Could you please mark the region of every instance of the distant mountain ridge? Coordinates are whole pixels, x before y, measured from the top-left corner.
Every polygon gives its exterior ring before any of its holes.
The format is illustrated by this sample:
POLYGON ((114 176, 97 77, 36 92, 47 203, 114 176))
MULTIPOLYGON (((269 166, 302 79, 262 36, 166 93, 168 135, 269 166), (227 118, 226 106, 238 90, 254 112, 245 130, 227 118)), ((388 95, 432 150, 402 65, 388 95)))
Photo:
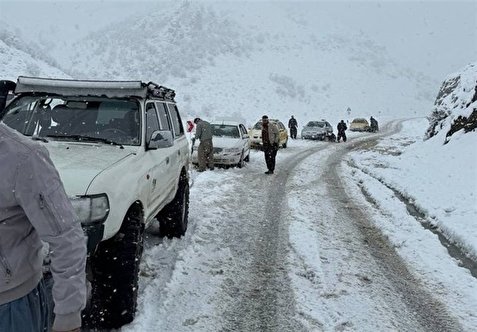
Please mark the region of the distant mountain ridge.
MULTIPOLYGON (((78 42, 62 46, 62 56, 50 61, 48 57, 29 48, 25 52, 50 63, 56 64, 71 77, 94 79, 135 79, 152 80, 176 89, 178 101, 186 118, 198 116, 210 118, 233 115, 248 119, 252 123, 264 113, 286 122, 293 113, 302 125, 309 120, 325 118, 333 123, 341 119, 375 116, 379 119, 426 115, 432 105, 436 84, 430 78, 402 67, 392 60, 386 50, 358 32, 347 30, 325 12, 315 11, 289 3, 247 3, 247 6, 232 2, 208 4, 192 2, 170 3, 153 4, 147 15, 135 15, 93 33, 78 42), (348 107, 352 109, 351 115, 346 112, 348 107)), ((17 70, 3 74, 17 75, 17 70)), ((49 77, 58 73, 52 68, 49 77)), ((44 75, 44 71, 29 70, 44 75)))

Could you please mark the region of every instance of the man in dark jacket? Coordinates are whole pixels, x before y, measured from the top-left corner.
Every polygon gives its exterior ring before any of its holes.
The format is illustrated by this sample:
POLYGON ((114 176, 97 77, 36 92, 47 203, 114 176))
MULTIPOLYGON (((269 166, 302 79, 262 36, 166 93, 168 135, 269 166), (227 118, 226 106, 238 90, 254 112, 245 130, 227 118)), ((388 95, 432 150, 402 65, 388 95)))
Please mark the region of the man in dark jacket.
POLYGON ((347 127, 344 121, 345 120, 341 120, 341 121, 337 126, 338 133, 337 140, 339 143, 340 141, 340 139, 343 138, 343 142, 346 142, 347 140, 347 138, 345 132, 347 129, 347 127))
POLYGON ((54 282, 53 295, 55 306, 55 320, 53 324, 53 331, 79 331, 81 324, 80 314, 86 303, 85 265, 86 261, 86 239, 79 223, 74 214, 72 205, 66 194, 58 173, 49 157, 47 150, 30 139, 16 132, 0 122, 0 314, 0 331, 22 331, 41 332, 48 331, 48 304, 42 279, 43 247, 41 240, 47 242, 50 248, 51 270, 54 282))
POLYGON ((279 130, 276 124, 269 121, 267 114, 262 117, 262 137, 263 149, 268 170, 265 174, 274 174, 275 164, 276 155, 279 148, 279 130))
POLYGON ((378 124, 377 120, 373 117, 371 115, 370 120, 370 131, 372 132, 376 132, 380 129, 378 129, 378 124))
POLYGON ((297 121, 294 117, 293 115, 292 115, 288 123, 288 127, 290 131, 290 136, 292 139, 296 139, 297 135, 297 130, 298 126, 297 121))
POLYGON ((213 151, 213 143, 212 138, 213 136, 212 127, 209 122, 203 120, 199 118, 195 118, 194 123, 196 124, 196 128, 195 139, 199 139, 200 143, 198 149, 198 162, 199 166, 198 171, 201 172, 205 171, 208 166, 210 170, 214 170, 213 151))

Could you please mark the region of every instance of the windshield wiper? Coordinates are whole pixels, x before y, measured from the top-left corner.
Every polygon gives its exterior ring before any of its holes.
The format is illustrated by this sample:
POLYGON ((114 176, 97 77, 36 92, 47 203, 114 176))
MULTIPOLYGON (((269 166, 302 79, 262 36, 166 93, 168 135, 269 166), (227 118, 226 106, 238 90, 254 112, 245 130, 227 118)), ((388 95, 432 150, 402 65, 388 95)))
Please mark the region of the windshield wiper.
POLYGON ((46 137, 58 138, 73 139, 79 141, 97 142, 101 142, 107 144, 115 145, 120 147, 122 149, 124 148, 122 144, 119 143, 105 138, 88 136, 80 135, 46 135, 46 137))
POLYGON ((35 135, 33 135, 32 134, 31 139, 37 141, 41 141, 46 143, 50 142, 44 137, 39 136, 35 135))

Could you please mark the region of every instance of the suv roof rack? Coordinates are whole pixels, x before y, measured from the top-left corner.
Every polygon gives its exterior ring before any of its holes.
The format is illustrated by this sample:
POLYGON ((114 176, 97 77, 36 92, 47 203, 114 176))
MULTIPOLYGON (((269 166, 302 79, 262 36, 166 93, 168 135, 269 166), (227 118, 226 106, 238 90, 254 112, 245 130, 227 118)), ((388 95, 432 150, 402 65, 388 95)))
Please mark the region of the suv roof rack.
POLYGON ((159 85, 153 82, 149 82, 148 84, 147 82, 148 95, 150 95, 157 98, 161 98, 161 99, 174 101, 175 93, 175 91, 166 87, 162 86, 159 85))
POLYGON ((138 97, 142 98, 151 97, 166 100, 174 101, 175 94, 174 90, 164 87, 152 82, 146 83, 139 81, 112 81, 90 80, 56 79, 19 76, 17 82, 15 90, 15 94, 21 93, 42 94, 51 94, 71 96, 105 96, 109 98, 119 98, 138 97))

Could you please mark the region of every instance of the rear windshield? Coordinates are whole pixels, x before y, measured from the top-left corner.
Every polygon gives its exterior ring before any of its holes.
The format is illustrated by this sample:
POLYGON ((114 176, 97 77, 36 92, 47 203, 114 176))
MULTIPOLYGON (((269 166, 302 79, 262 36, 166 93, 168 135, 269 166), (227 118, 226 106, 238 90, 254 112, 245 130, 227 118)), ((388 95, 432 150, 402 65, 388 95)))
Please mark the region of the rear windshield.
POLYGON ((30 136, 34 135, 64 140, 78 140, 77 137, 83 136, 92 139, 96 138, 107 140, 124 145, 141 145, 140 135, 141 121, 139 105, 136 100, 128 100, 92 97, 58 97, 36 96, 25 96, 14 100, 10 103, 3 114, 2 122, 25 135, 30 136))

